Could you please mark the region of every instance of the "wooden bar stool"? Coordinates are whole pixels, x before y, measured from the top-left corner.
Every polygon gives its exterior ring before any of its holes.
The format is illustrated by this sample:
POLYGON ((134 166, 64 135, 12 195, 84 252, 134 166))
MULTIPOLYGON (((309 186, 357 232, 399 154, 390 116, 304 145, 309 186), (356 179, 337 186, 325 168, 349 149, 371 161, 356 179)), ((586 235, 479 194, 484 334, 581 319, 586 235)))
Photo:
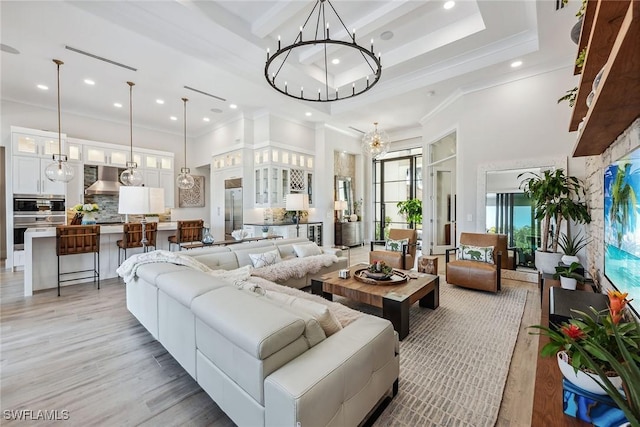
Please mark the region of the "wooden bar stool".
MULTIPOLYGON (((142 223, 125 223, 123 227, 123 237, 121 240, 117 240, 118 252, 118 261, 120 266, 122 261, 127 259, 127 249, 143 247, 142 240, 142 223), (124 250, 124 257, 121 261, 121 254, 124 250)), ((157 222, 151 222, 145 224, 145 232, 148 242, 144 248, 144 252, 147 252, 148 248, 152 247, 156 249, 157 222)))
POLYGON ((98 289, 100 289, 99 264, 100 236, 100 226, 96 225, 89 225, 81 226, 74 225, 72 226, 56 226, 56 252, 58 260, 57 267, 58 279, 57 283, 58 293, 60 297, 60 284, 63 282, 74 281, 89 278, 93 278, 94 284, 97 280, 98 289), (93 252, 93 269, 89 269, 65 272, 61 272, 60 257, 63 256, 84 254, 93 252), (91 272, 91 275, 61 280, 62 277, 91 272))
POLYGON ((186 220, 177 222, 177 234, 168 238, 170 250, 172 245, 178 245, 178 251, 183 248, 188 249, 205 246, 201 242, 203 233, 204 221, 202 220, 186 220))

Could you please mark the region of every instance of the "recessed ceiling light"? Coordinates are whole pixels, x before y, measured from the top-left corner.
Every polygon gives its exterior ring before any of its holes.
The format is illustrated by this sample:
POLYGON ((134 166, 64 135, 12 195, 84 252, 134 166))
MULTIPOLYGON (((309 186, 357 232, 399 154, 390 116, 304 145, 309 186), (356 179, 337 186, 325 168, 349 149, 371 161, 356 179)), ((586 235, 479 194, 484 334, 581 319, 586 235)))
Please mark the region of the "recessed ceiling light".
POLYGON ((394 34, 392 31, 383 31, 385 32, 381 33, 380 38, 383 40, 389 40, 393 38, 394 34))
POLYGON ((208 122, 210 122, 210 118, 206 117, 205 118, 204 116, 203 121, 208 122))
POLYGON ((516 68, 521 66, 523 63, 522 61, 518 60, 516 61, 515 61, 510 64, 512 68, 516 68))
POLYGON ((95 85, 95 81, 94 81, 90 79, 84 79, 84 83, 88 85, 95 85))
POLYGON ((112 105, 117 108, 122 108, 122 104, 117 102, 112 105))
POLYGON ((37 87, 39 89, 43 90, 47 90, 49 89, 48 86, 42 84, 38 84, 37 87))
POLYGON ((175 121, 177 120, 177 117, 175 116, 170 116, 170 120, 175 121))
POLYGON ((449 0, 451 1, 446 1, 443 6, 445 10, 446 8, 447 10, 453 8, 455 5, 455 1, 449 0))
POLYGON ((156 99, 156 103, 161 105, 165 103, 165 101, 161 99, 156 99))
POLYGON ((339 58, 335 58, 331 60, 332 64, 337 65, 340 63, 340 59, 339 58))
POLYGON ((237 105, 235 104, 231 104, 228 106, 232 109, 237 109, 237 105))
POLYGON ((312 116, 312 113, 310 112, 307 112, 306 111, 305 116, 309 117, 312 116))

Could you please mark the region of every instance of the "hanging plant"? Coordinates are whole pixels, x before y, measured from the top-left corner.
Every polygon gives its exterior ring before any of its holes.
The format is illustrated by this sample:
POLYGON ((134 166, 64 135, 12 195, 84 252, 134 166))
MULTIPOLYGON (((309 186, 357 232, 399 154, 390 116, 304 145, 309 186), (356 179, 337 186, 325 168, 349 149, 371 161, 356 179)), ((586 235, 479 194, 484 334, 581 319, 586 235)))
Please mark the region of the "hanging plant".
POLYGON ((580 73, 582 73, 582 69, 584 65, 584 63, 586 56, 586 45, 579 54, 577 58, 575 63, 580 73))
POLYGON ((572 107, 575 105, 576 100, 578 91, 578 87, 577 86, 572 89, 566 92, 566 94, 562 97, 558 99, 557 103, 559 103, 565 100, 569 102, 569 106, 572 107))

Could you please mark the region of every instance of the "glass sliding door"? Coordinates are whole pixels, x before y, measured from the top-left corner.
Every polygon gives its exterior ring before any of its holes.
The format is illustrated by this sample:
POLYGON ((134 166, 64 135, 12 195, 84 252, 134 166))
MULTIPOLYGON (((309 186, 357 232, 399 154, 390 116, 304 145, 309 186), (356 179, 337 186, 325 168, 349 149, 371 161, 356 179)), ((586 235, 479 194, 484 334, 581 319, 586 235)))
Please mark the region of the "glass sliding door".
MULTIPOLYGON (((421 148, 402 152, 390 153, 383 159, 374 162, 373 174, 374 190, 374 227, 375 233, 373 237, 377 240, 387 239, 390 228, 411 228, 405 216, 398 213, 397 202, 417 198, 422 200, 422 176, 421 169, 422 161, 421 148)), ((421 229, 422 224, 415 224, 416 228, 421 229)))

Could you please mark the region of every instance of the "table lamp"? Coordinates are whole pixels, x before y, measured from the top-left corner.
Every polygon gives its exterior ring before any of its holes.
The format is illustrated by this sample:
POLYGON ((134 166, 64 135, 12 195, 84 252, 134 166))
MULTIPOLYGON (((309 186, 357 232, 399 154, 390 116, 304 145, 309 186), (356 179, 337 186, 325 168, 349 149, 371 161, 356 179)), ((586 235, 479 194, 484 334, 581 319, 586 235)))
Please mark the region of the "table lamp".
POLYGON ((334 202, 334 210, 339 212, 338 215, 338 221, 343 223, 344 219, 344 212, 347 208, 347 201, 343 200, 338 200, 334 202))
POLYGON ((143 215, 141 222, 142 228, 142 238, 141 242, 143 246, 143 251, 146 251, 146 245, 148 241, 146 237, 146 214, 164 212, 164 188, 159 188, 136 186, 121 186, 119 189, 119 204, 118 213, 127 215, 125 221, 128 222, 128 214, 138 214, 143 215))
POLYGON ((286 211, 296 211, 296 234, 298 238, 299 236, 300 211, 309 209, 309 199, 307 194, 297 194, 290 194, 286 196, 286 211))

